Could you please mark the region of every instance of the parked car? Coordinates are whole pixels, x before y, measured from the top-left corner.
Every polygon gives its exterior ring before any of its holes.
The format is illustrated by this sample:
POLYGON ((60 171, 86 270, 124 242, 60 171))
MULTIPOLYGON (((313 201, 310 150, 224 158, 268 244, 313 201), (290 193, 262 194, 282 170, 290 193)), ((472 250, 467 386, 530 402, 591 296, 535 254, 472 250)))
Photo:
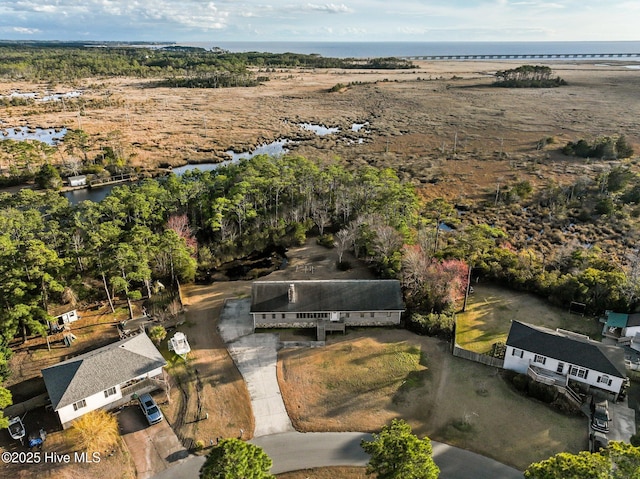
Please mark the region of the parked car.
POLYGON ((596 431, 592 431, 590 434, 589 439, 590 452, 596 453, 608 446, 608 437, 604 433, 596 431))
POLYGON ((163 415, 156 403, 149 393, 145 393, 138 397, 139 404, 149 424, 152 425, 157 423, 163 420, 163 415))
POLYGON ((608 402, 605 400, 594 404, 594 409, 592 415, 591 426, 594 431, 598 431, 604 433, 609 433, 609 427, 610 417, 608 407, 608 402))

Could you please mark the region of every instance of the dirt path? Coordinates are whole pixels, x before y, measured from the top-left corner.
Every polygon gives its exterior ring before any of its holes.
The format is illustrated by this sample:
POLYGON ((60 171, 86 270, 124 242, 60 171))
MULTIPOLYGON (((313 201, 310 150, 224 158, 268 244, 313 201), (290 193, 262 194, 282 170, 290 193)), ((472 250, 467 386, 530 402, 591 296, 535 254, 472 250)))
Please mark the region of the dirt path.
POLYGON ((253 418, 246 386, 217 331, 217 323, 225 299, 248 293, 249 284, 244 282, 230 282, 207 285, 189 285, 183 288, 183 294, 186 312, 186 321, 178 329, 186 334, 192 350, 186 363, 179 359, 168 367, 172 376, 171 403, 167 405, 167 415, 178 435, 187 446, 196 441, 201 441, 206 445, 220 437, 238 437, 241 431, 253 431, 253 418))

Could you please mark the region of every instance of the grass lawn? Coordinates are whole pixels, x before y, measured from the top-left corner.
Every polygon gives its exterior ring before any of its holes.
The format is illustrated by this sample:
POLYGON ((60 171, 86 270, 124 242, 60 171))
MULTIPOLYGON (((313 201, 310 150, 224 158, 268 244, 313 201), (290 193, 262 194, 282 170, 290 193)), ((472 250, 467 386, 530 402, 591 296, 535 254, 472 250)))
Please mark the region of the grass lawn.
POLYGON ((285 405, 296 429, 302 431, 378 431, 393 418, 403 418, 411 425, 415 434, 483 454, 523 470, 531 463, 545 459, 560 451, 578 452, 587 445, 586 420, 582 417, 568 417, 539 402, 520 395, 502 377, 500 370, 452 356, 447 343, 434 338, 418 336, 405 330, 371 328, 347 331, 346 336, 334 335, 324 348, 282 350, 279 354, 278 377, 285 405))
POLYGON ((594 339, 599 339, 602 327, 596 319, 569 314, 568 309, 562 309, 551 306, 545 301, 529 293, 517 292, 496 286, 479 284, 474 286, 475 292, 470 298, 466 312, 457 314, 456 343, 466 349, 481 353, 490 353, 493 344, 497 342, 505 342, 509 331, 511 321, 516 320, 553 329, 560 328, 585 334, 594 339))

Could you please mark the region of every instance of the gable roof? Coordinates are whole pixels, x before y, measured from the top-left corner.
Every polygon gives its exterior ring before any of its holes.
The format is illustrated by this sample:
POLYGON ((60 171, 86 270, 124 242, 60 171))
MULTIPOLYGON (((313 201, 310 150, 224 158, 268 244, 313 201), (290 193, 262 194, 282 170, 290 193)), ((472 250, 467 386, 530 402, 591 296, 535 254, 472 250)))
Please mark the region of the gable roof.
POLYGON ((399 281, 395 280, 307 280, 303 281, 266 281, 254 282, 252 286, 252 297, 251 312, 321 312, 344 311, 404 311, 405 307, 402 298, 402 294, 399 281), (289 289, 292 284, 295 290, 295 302, 289 302, 289 289))
POLYGON ((165 360, 146 334, 142 333, 137 335, 83 354, 42 370, 42 374, 54 411, 95 394, 166 365, 165 360))
POLYGON ((622 348, 606 345, 575 334, 564 331, 556 331, 543 327, 535 326, 513 320, 506 345, 538 354, 571 364, 583 367, 616 377, 626 378, 626 372, 624 364, 624 352, 622 348))

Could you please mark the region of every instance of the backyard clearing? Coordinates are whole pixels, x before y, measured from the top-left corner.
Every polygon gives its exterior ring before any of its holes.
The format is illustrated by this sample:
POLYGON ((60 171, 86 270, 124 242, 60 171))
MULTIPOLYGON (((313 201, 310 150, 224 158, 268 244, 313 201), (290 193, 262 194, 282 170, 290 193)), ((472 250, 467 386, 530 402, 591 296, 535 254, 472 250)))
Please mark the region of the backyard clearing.
POLYGON ((497 342, 506 342, 512 319, 552 329, 559 328, 584 334, 593 339, 598 339, 603 327, 595 318, 568 313, 568 308, 564 309, 553 307, 543 300, 529 293, 513 291, 498 286, 478 284, 474 286, 474 294, 470 296, 466 312, 456 314, 456 343, 462 348, 484 354, 490 352, 493 344, 497 342))
POLYGON ((585 447, 587 440, 583 418, 565 416, 540 403, 522 396, 503 380, 499 370, 451 356, 448 343, 433 338, 417 336, 405 330, 379 329, 348 330, 347 336, 331 336, 325 348, 285 350, 280 353, 278 373, 284 401, 294 426, 301 431, 377 431, 393 418, 400 417, 408 421, 416 434, 482 454, 522 470, 532 462, 541 460, 561 451, 577 452, 585 447))

